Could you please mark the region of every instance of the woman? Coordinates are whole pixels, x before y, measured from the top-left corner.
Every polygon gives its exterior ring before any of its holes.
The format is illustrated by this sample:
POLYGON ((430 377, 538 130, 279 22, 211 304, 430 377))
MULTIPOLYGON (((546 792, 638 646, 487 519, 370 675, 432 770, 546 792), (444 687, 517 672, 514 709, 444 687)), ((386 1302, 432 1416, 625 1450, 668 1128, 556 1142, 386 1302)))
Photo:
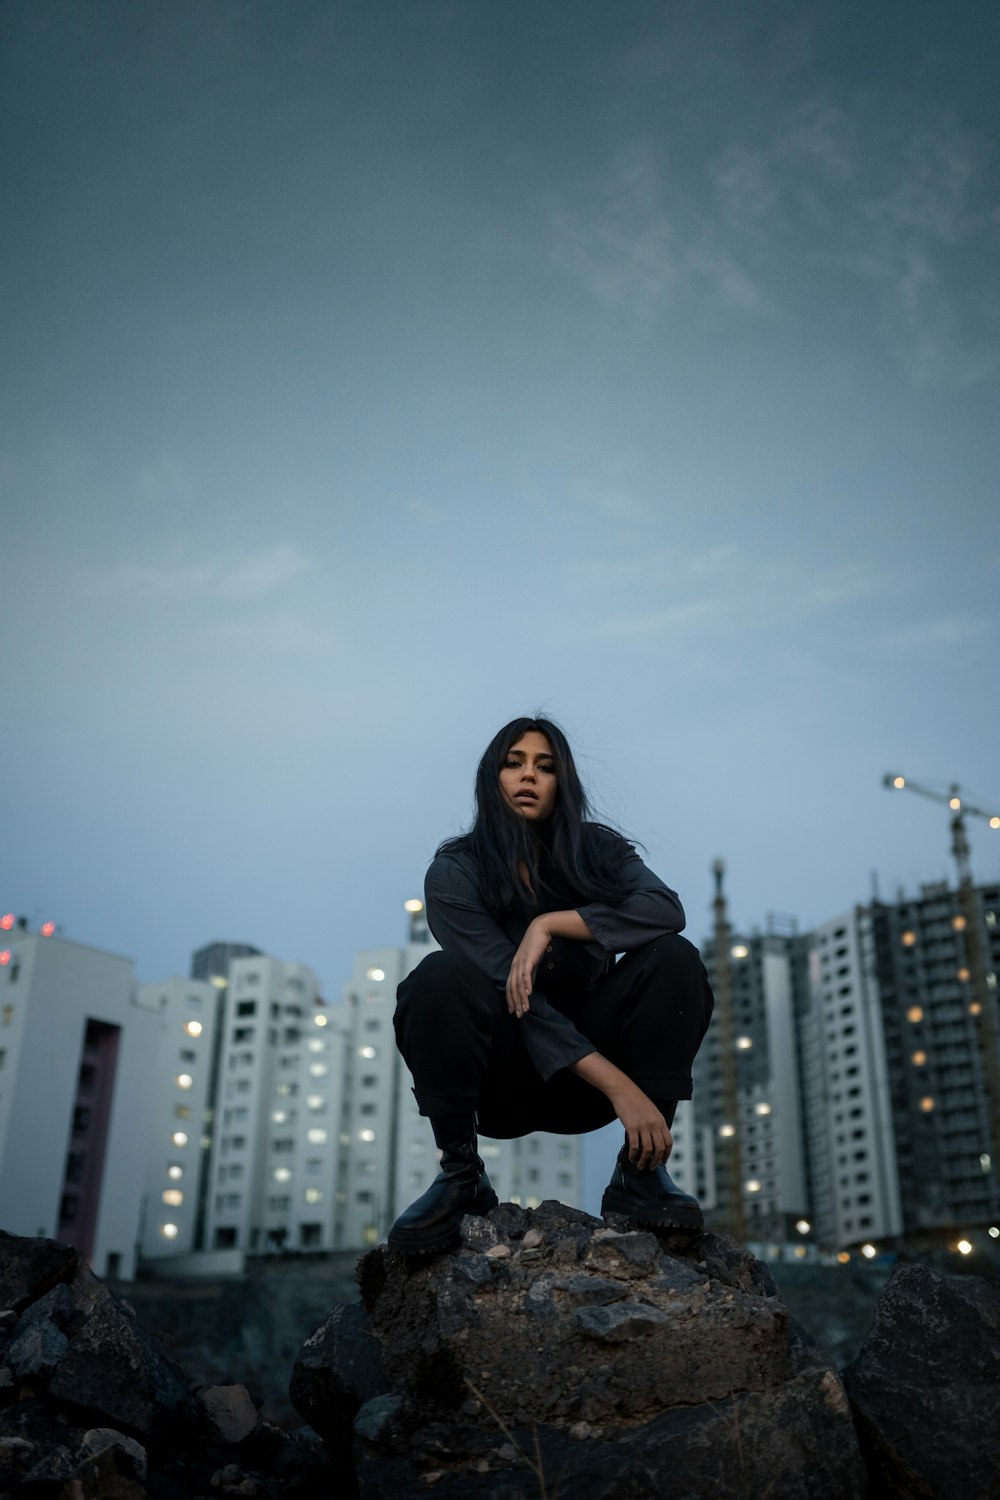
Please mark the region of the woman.
POLYGON ((481 759, 476 778, 477 817, 469 834, 442 843, 425 877, 426 917, 441 950, 428 955, 397 989, 396 1042, 411 1072, 420 1113, 429 1116, 442 1167, 431 1187, 394 1223, 389 1248, 408 1254, 432 1252, 453 1243, 464 1214, 485 1214, 498 1203, 477 1153, 477 1130, 508 1139, 537 1130, 567 1133, 591 1131, 619 1117, 627 1136, 602 1202, 602 1213, 623 1213, 638 1224, 697 1229, 704 1223, 697 1202, 674 1185, 663 1167, 673 1145, 670 1131, 677 1100, 691 1096, 691 1065, 707 1027, 714 1002, 697 950, 679 934, 686 921, 679 900, 642 862, 632 845, 609 827, 587 820, 587 802, 566 737, 547 719, 517 718, 498 732, 481 759))

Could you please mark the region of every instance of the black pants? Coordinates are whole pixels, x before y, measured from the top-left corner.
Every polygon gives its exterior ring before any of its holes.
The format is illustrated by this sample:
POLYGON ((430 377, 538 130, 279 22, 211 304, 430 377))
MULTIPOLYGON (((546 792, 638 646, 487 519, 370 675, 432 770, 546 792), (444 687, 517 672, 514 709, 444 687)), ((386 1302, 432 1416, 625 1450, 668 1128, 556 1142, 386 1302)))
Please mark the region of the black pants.
MULTIPOLYGON (((537 1130, 579 1134, 599 1128, 616 1118, 608 1097, 564 1067, 544 1082, 527 1053, 522 1028, 530 1022, 509 1015, 504 992, 473 963, 440 950, 428 955, 398 987, 395 1019, 396 1043, 414 1078, 414 1091, 421 1113, 432 1117, 474 1110, 482 1134, 509 1139, 537 1130)), ((545 996, 604 1057, 615 1064, 659 1105, 691 1096, 691 1066, 712 1015, 713 998, 698 951, 683 937, 670 933, 626 955, 590 988, 581 988, 578 981, 546 978, 545 996)))

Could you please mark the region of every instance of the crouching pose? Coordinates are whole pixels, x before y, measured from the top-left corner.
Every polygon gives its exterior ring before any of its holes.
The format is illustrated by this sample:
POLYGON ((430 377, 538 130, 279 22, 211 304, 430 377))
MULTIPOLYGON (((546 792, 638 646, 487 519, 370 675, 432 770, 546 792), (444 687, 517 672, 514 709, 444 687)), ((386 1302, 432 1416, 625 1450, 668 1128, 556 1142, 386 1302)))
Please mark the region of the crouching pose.
POLYGON ((390 1248, 409 1254, 433 1252, 455 1242, 463 1214, 486 1214, 497 1202, 477 1150, 477 1129, 489 1136, 512 1139, 536 1130, 580 1134, 620 1119, 626 1138, 602 1201, 602 1213, 621 1213, 639 1225, 698 1229, 704 1222, 697 1201, 679 1189, 665 1171, 676 1101, 691 1096, 691 1066, 712 1015, 713 999, 698 952, 680 933, 685 920, 680 902, 617 832, 587 818, 587 802, 566 737, 549 720, 518 718, 500 730, 483 754, 476 777, 476 819, 470 832, 442 843, 427 873, 425 890, 428 925, 439 944, 397 988, 396 1043, 414 1079, 414 1094, 441 1153, 441 1171, 424 1194, 399 1217, 389 1235, 390 1248))

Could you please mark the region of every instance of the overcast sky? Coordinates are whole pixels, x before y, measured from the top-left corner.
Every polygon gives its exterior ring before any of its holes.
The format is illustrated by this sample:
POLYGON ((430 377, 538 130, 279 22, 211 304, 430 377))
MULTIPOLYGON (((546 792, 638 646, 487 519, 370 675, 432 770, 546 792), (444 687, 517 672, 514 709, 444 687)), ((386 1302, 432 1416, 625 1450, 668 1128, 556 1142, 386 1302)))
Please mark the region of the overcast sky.
MULTIPOLYGON (((997 59, 1000 11, 981 0, 803 1, 273 0, 9 0, 0 10, 2 197, 2 822, 0 908, 58 921, 68 938, 133 956, 143 980, 186 971, 191 949, 215 938, 243 940, 314 967, 329 999, 341 995, 357 948, 403 940, 403 912, 438 841, 468 823, 475 761, 494 731, 511 716, 543 707, 567 729, 602 812, 647 845, 649 863, 681 892, 695 941, 708 932, 712 858, 726 858, 733 922, 749 929, 777 910, 810 925, 867 898, 874 869, 885 895, 951 874, 946 810, 880 786, 887 769, 1000 800, 997 679, 1000 324, 997 59)), ((976 874, 997 879, 1000 835, 971 824, 976 874)))

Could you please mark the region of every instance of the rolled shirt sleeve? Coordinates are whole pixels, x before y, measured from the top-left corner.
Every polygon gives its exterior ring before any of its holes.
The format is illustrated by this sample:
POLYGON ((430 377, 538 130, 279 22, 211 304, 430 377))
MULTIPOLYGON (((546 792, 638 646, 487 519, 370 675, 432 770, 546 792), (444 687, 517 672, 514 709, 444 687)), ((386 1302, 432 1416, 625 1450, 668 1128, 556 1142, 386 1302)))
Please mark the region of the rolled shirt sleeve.
POLYGON ((621 899, 611 903, 589 903, 576 908, 605 954, 627 952, 642 946, 667 933, 679 933, 684 929, 686 919, 679 897, 633 852, 621 869, 623 892, 621 899))

